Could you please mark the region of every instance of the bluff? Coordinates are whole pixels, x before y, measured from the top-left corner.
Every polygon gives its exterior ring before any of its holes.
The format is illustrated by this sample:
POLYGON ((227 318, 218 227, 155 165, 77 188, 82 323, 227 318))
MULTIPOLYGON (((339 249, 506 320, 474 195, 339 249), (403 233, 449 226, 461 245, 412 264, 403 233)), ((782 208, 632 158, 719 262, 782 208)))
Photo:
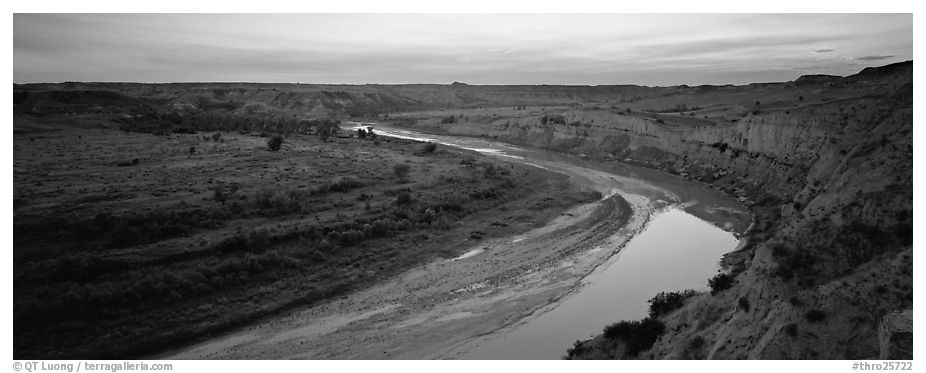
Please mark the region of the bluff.
MULTIPOLYGON (((879 357, 879 325, 888 313, 912 308, 912 195, 913 137, 912 62, 865 69, 849 77, 813 77, 756 88, 736 86, 739 101, 725 102, 722 96, 696 98, 689 94, 673 94, 677 101, 710 100, 726 108, 722 114, 699 116, 703 111, 659 113, 637 108, 656 105, 655 98, 627 104, 627 108, 567 106, 514 115, 472 111, 448 114, 464 118, 458 124, 409 115, 400 123, 425 131, 483 137, 570 153, 605 162, 622 162, 657 168, 708 183, 721 191, 737 196, 756 213, 756 222, 743 249, 724 257, 725 272, 733 278, 732 286, 713 295, 701 294, 688 299, 683 307, 659 318, 667 330, 638 358, 787 359, 858 359, 879 357)), ((621 337, 609 339, 601 336, 577 344, 569 353, 569 358, 626 358, 621 337)), ((658 103, 670 102, 660 95, 658 103)))

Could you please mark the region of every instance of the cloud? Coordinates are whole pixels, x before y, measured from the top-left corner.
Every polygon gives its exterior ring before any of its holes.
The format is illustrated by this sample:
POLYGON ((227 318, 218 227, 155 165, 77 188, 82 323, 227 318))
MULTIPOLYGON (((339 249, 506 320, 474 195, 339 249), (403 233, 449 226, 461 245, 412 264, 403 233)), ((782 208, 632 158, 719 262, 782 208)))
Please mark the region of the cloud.
POLYGON ((867 61, 873 61, 886 59, 894 57, 895 56, 887 55, 868 55, 870 56, 859 57, 858 60, 867 61))
POLYGON ((644 14, 446 15, 331 14, 273 15, 261 14, 15 14, 14 19, 14 82, 85 80, 92 81, 240 81, 342 83, 434 83, 464 81, 474 84, 641 84, 652 85, 746 83, 765 80, 788 81, 803 73, 845 74, 875 59, 912 59, 912 15, 855 14, 839 15, 726 15, 644 14), (803 66, 814 66, 813 71, 804 71, 803 66), (865 30, 852 26, 865 23, 865 30))

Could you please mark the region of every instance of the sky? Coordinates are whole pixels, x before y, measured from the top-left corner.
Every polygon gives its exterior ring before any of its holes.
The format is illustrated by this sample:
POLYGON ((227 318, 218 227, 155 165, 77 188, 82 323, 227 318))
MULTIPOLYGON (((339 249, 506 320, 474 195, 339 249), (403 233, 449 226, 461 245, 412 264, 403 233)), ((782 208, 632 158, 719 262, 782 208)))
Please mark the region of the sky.
POLYGON ((13 15, 13 67, 15 83, 79 81, 178 82, 257 82, 381 84, 464 82, 470 84, 563 84, 586 85, 634 84, 651 86, 717 84, 742 84, 793 80, 804 74, 851 75, 868 66, 878 66, 913 59, 913 14, 424 14, 17 14, 13 15))

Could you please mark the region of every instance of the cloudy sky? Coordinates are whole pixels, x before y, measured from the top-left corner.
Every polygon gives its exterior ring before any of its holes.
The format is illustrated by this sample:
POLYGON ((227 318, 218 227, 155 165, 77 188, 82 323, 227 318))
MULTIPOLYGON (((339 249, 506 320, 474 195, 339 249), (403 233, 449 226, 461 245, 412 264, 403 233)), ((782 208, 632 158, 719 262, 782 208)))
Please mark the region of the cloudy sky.
POLYGON ((187 14, 14 14, 14 82, 127 81, 152 82, 215 81, 330 83, 450 83, 456 81, 474 84, 631 84, 654 85, 743 83, 792 80, 803 74, 849 75, 864 68, 912 59, 913 17, 909 14, 698 14, 486 15, 307 14, 295 15, 249 14, 217 15, 187 14))

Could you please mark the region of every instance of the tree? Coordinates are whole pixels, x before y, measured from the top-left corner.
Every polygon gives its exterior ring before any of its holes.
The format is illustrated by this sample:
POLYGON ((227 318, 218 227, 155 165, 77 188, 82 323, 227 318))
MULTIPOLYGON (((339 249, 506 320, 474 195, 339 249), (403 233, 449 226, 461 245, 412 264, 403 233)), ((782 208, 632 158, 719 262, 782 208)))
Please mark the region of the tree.
POLYGON ((357 132, 358 138, 363 139, 365 139, 367 134, 365 130, 361 128, 362 129, 358 129, 357 132))
POLYGON ((268 140, 267 144, 268 150, 275 152, 280 150, 282 145, 285 139, 281 136, 277 135, 278 136, 274 136, 268 140))

